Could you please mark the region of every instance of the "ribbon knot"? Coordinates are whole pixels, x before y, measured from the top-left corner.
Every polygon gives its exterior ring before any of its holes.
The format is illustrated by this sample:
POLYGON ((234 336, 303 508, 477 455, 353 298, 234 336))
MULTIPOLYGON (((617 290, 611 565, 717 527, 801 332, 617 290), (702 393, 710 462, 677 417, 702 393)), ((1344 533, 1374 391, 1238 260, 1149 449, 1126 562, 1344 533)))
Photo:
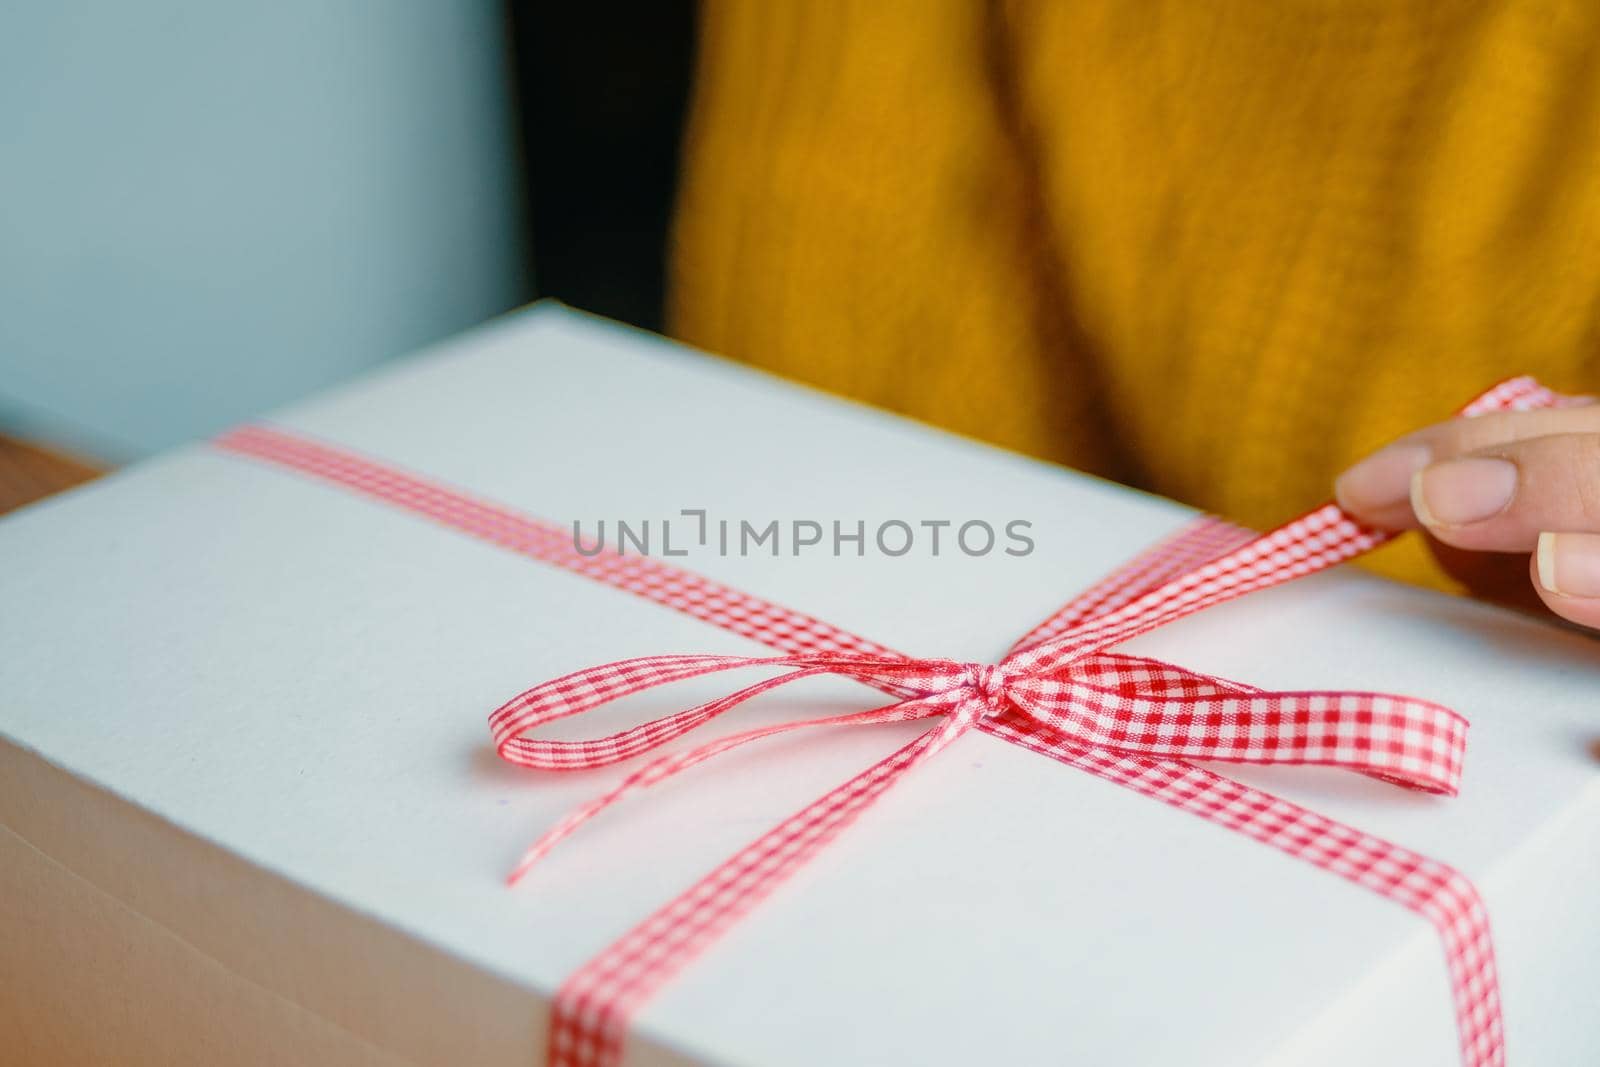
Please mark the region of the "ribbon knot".
POLYGON ((1008 687, 1012 676, 1003 666, 996 664, 969 663, 964 666, 963 685, 972 692, 995 714, 1004 713, 1009 705, 1008 687))

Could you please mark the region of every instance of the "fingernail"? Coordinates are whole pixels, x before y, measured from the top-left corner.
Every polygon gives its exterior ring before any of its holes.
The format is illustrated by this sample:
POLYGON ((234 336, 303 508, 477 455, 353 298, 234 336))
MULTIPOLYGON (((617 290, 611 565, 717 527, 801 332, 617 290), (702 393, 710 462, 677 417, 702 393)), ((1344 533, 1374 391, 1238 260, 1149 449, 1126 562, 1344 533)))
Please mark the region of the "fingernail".
POLYGON ((1508 507, 1516 491, 1518 471, 1515 465, 1505 459, 1469 457, 1444 461, 1425 468, 1414 475, 1411 486, 1411 500, 1417 516, 1424 524, 1432 526, 1458 526, 1482 521, 1498 515, 1508 507))
POLYGON ((1584 533, 1556 533, 1546 532, 1539 535, 1536 554, 1537 571, 1540 584, 1546 591, 1559 596, 1577 598, 1600 598, 1600 534, 1584 533))
POLYGON ((1335 493, 1341 504, 1352 510, 1367 512, 1377 511, 1406 501, 1413 476, 1431 461, 1431 452, 1427 446, 1415 443, 1389 445, 1350 468, 1335 481, 1335 493))

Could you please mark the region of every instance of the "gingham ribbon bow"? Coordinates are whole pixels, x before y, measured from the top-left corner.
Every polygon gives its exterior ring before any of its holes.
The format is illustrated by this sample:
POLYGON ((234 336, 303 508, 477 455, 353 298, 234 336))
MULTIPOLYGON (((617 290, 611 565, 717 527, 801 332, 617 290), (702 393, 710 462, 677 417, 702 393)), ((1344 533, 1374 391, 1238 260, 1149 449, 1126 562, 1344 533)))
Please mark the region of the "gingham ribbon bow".
POLYGON ((865 725, 939 717, 944 721, 917 741, 897 777, 987 719, 1051 739, 1052 743, 1115 754, 1253 763, 1317 764, 1344 767, 1409 788, 1451 796, 1457 791, 1468 723, 1448 707, 1409 697, 1363 692, 1315 691, 1269 692, 1145 657, 1108 653, 1107 647, 1251 590, 1289 580, 1361 550, 1378 534, 1349 530, 1350 522, 1329 506, 1221 558, 1160 585, 1117 609, 1067 625, 1049 637, 1031 633, 995 665, 832 651, 783 656, 669 655, 638 658, 582 670, 532 688, 503 705, 489 719, 499 755, 512 763, 540 770, 592 769, 657 749, 771 689, 821 673, 850 678, 901 698, 883 707, 841 716, 785 722, 724 737, 689 751, 657 758, 552 828, 530 848, 511 877, 513 882, 560 840, 621 797, 745 743, 803 727, 865 725), (782 669, 781 673, 714 700, 597 740, 551 741, 525 736, 540 726, 654 687, 739 668, 782 669))
MULTIPOLYGON (((894 702, 866 711, 760 727, 650 761, 557 824, 529 849, 510 877, 514 882, 563 837, 623 796, 747 742, 807 726, 844 726, 935 718, 919 737, 782 822, 642 922, 568 979, 553 1004, 548 1057, 551 1067, 612 1067, 620 1061, 628 1020, 647 997, 816 853, 907 772, 975 728, 1223 825, 1357 883, 1422 915, 1437 929, 1450 973, 1463 1061, 1469 1067, 1496 1067, 1504 1062, 1503 1034, 1488 917, 1473 885, 1450 867, 1198 766, 1194 760, 1339 766, 1415 790, 1454 795, 1461 769, 1467 723, 1445 707, 1409 697, 1359 692, 1268 692, 1145 657, 1112 652, 1111 647, 1205 608, 1324 569, 1375 547, 1390 535, 1361 526, 1331 503, 1262 536, 1215 519, 1202 519, 1120 568, 1030 631, 995 665, 909 657, 826 623, 650 559, 581 555, 564 530, 325 445, 275 430, 248 426, 220 438, 219 445, 363 493, 506 548, 648 598, 773 647, 779 656, 669 655, 626 660, 577 672, 525 691, 493 712, 489 723, 500 756, 518 765, 547 770, 594 768, 645 754, 778 686, 823 673, 851 678, 890 694, 894 702), (780 671, 734 693, 609 736, 586 741, 552 741, 526 736, 542 725, 653 687, 741 667, 780 671)), ((1500 384, 1461 410, 1465 414, 1555 406, 1566 400, 1525 377, 1500 384)))
POLYGON ((748 847, 575 974, 557 996, 549 1058, 554 1067, 612 1067, 619 1062, 628 1019, 648 996, 734 920, 764 898, 896 782, 975 726, 1061 758, 1095 759, 1140 772, 1149 764, 1193 769, 1188 760, 1335 765, 1432 793, 1455 794, 1465 745, 1467 722, 1448 708, 1409 697, 1357 692, 1267 692, 1150 658, 1107 652, 1108 647, 1218 603, 1331 565, 1373 546, 1383 535, 1356 525, 1331 504, 1261 538, 1222 523, 1195 525, 1131 566, 1148 569, 1140 580, 1119 572, 1097 602, 1093 592, 1024 638, 996 665, 853 651, 824 651, 768 657, 664 654, 585 669, 529 689, 493 712, 489 724, 500 756, 513 763, 541 770, 596 768, 649 752, 772 689, 820 673, 855 679, 898 698, 870 711, 761 726, 649 761, 551 828, 527 851, 509 879, 514 883, 563 838, 626 795, 743 744, 804 727, 865 725, 928 718, 939 720, 921 736, 748 847), (525 736, 539 727, 653 687, 741 667, 782 671, 717 699, 597 740, 557 741, 525 736), (1246 543, 1190 571, 1184 562, 1242 537, 1246 543))

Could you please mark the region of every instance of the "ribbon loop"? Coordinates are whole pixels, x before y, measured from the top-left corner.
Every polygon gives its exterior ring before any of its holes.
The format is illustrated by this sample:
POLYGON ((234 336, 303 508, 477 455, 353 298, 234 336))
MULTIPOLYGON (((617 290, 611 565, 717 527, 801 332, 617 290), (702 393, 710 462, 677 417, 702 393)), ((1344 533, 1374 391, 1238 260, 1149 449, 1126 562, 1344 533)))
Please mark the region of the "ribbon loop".
POLYGON ((491 731, 498 753, 512 763, 544 770, 590 769, 615 763, 655 749, 707 723, 751 699, 779 686, 820 674, 831 674, 859 681, 906 700, 935 696, 960 685, 967 669, 956 661, 867 654, 825 652, 772 657, 745 657, 721 655, 665 655, 626 660, 578 671, 524 691, 498 708, 490 717, 491 731), (545 740, 525 736, 540 727, 656 687, 736 668, 792 668, 724 696, 607 736, 576 741, 545 740))
POLYGON ((1164 687, 1145 689, 1145 683, 1129 679, 1108 687, 1071 676, 1065 681, 1022 680, 1013 687, 1013 701, 1031 717, 1079 745, 1120 753, 1198 760, 1264 764, 1321 765, 1352 770, 1401 787, 1454 796, 1459 786, 1468 722, 1449 708, 1413 698, 1377 693, 1325 691, 1271 692, 1245 687, 1225 687, 1167 664, 1160 670, 1141 668, 1131 673, 1134 680, 1153 674, 1164 687))

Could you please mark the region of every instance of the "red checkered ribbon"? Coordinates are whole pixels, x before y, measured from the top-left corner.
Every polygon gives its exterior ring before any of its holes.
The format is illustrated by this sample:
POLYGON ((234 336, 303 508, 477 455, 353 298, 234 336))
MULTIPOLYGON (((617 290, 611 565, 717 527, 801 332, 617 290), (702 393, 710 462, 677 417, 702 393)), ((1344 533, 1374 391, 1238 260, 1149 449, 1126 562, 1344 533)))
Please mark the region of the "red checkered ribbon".
MULTIPOLYGON (((602 665, 536 686, 496 709, 489 721, 499 754, 512 763, 543 770, 594 768, 643 755, 778 686, 824 673, 854 679, 890 695, 894 702, 868 711, 761 727, 651 760, 544 833, 510 876, 514 882, 555 844, 622 797, 743 744, 799 728, 933 720, 923 734, 767 832, 623 936, 568 979, 554 999, 548 1061, 554 1067, 609 1067, 620 1061, 629 1018, 649 996, 828 843, 904 775, 973 728, 1007 740, 1250 836, 1359 884, 1424 916, 1439 931, 1451 979, 1464 1064, 1485 1067, 1504 1063, 1502 1024, 1487 914, 1473 885, 1450 867, 1198 766, 1191 760, 1338 766, 1416 790, 1451 795, 1459 781, 1467 723, 1448 708, 1408 697, 1360 692, 1269 692, 1152 659, 1110 651, 1117 644, 1213 605, 1347 561, 1389 539, 1328 504, 1262 536, 1214 519, 1200 519, 1081 594, 1022 638, 994 665, 909 657, 811 618, 647 558, 578 554, 565 530, 319 443, 261 427, 245 427, 219 439, 220 447, 285 466, 400 507, 519 553, 589 576, 756 640, 782 653, 776 656, 663 655, 602 665), (726 696, 593 741, 548 741, 527 736, 542 725, 656 686, 745 667, 777 672, 726 696)), ((1559 405, 1566 399, 1520 377, 1498 385, 1462 410, 1467 415, 1559 405)))

